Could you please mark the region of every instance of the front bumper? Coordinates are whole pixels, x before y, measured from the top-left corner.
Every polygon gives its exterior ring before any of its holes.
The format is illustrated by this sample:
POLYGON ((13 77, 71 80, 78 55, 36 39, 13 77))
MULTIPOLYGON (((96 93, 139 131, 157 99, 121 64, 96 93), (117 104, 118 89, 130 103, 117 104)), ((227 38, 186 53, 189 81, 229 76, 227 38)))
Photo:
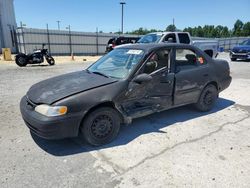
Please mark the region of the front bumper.
POLYGON ((34 107, 31 106, 28 101, 25 95, 21 100, 20 105, 20 109, 23 119, 25 123, 33 133, 40 137, 47 139, 59 139, 71 137, 75 137, 78 135, 80 122, 81 122, 81 116, 77 115, 70 114, 62 116, 52 117, 48 117, 38 113, 34 111, 34 107))
POLYGON ((230 58, 233 58, 246 60, 250 59, 250 52, 246 53, 236 53, 232 51, 230 51, 230 58))

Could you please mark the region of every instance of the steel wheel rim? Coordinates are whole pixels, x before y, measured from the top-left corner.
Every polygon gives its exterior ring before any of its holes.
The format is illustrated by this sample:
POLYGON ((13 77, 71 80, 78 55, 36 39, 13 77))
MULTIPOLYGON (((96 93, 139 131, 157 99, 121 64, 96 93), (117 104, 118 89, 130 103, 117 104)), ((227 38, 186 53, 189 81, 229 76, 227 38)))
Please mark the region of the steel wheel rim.
POLYGON ((111 118, 107 115, 99 115, 94 119, 92 124, 91 127, 91 132, 93 135, 95 137, 99 139, 103 139, 107 138, 110 133, 112 132, 113 128, 113 122, 111 118))
POLYGON ((207 91, 204 96, 204 103, 207 105, 211 105, 213 102, 213 96, 211 91, 207 91))

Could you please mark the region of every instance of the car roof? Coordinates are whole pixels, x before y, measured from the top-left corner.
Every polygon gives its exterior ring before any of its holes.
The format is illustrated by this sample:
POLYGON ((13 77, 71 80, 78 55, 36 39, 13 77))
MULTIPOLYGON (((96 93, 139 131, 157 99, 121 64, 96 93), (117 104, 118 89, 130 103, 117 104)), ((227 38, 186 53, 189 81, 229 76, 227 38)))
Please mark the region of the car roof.
POLYGON ((179 31, 181 32, 175 31, 176 32, 167 31, 163 31, 161 32, 157 32, 147 33, 150 34, 163 35, 163 34, 166 35, 164 34, 174 33, 179 34, 180 33, 184 33, 188 34, 188 32, 183 32, 179 31))
POLYGON ((167 43, 150 43, 142 44, 144 43, 140 43, 136 44, 129 44, 121 45, 116 47, 117 49, 119 48, 134 49, 138 49, 143 50, 147 52, 151 51, 158 48, 167 47, 165 48, 169 47, 171 48, 172 47, 184 47, 194 49, 194 47, 192 45, 186 44, 167 43))

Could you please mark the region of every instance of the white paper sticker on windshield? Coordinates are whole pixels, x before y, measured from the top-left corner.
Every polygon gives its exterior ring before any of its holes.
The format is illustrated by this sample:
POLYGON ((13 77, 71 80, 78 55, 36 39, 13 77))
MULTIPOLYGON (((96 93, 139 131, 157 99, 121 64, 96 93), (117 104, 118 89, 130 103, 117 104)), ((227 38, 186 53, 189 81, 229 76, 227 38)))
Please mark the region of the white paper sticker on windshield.
POLYGON ((138 55, 142 53, 144 51, 140 50, 130 50, 126 53, 129 54, 138 55))

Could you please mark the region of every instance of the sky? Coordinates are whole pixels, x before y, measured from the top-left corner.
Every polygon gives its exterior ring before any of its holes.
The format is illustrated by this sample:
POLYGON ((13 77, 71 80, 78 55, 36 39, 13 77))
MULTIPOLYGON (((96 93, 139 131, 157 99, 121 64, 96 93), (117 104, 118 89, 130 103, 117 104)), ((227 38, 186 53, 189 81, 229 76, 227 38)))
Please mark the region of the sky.
MULTIPOLYGON (((250 0, 166 0, 125 0, 126 4, 124 7, 124 32, 135 30, 141 27, 149 29, 155 29, 164 30, 170 24, 172 24, 174 18, 176 27, 179 29, 184 29, 185 27, 189 27, 209 25, 221 25, 229 27, 231 29, 238 18, 244 22, 250 21, 250 0)), ((46 24, 48 23, 50 29, 57 29, 57 20, 59 20, 61 30, 67 30, 65 29, 69 24, 72 30, 76 31, 95 32, 97 27, 99 31, 108 32, 116 32, 121 30, 121 5, 119 4, 120 0, 44 0, 40 1, 36 0, 14 0, 16 19, 19 26, 21 20, 28 28, 46 28, 46 24)))

